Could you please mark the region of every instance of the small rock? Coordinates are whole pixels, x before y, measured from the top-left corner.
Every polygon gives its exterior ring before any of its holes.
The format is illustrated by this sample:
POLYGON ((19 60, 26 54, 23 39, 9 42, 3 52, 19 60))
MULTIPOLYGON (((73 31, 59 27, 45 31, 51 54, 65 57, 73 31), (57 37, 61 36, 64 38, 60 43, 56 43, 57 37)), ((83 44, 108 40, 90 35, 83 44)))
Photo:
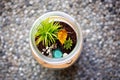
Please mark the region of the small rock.
POLYGON ((46 53, 49 54, 49 51, 47 49, 46 53))
POLYGON ((14 60, 17 60, 18 59, 17 56, 14 56, 14 60))
POLYGON ((87 28, 86 33, 90 33, 90 30, 88 29, 87 28))
POLYGON ((64 53, 63 56, 64 57, 68 55, 67 53, 64 53))
POLYGON ((47 53, 50 53, 51 52, 50 47, 47 51, 47 53))
POLYGON ((35 2, 31 1, 28 3, 32 5, 32 4, 35 2))
POLYGON ((49 53, 48 57, 52 58, 52 53, 49 53))
POLYGON ((23 76, 25 74, 21 73, 20 72, 20 76, 23 76))
POLYGON ((21 23, 20 18, 16 18, 16 22, 19 26, 20 25, 20 21, 21 23))
POLYGON ((53 49, 57 48, 57 44, 53 44, 53 45, 49 47, 53 49))
POLYGON ((61 58, 63 56, 61 51, 58 49, 57 49, 53 51, 53 57, 56 58, 61 58))
POLYGON ((45 52, 47 50, 45 49, 41 49, 45 52))
POLYGON ((89 0, 89 2, 92 2, 92 0, 89 0))
POLYGON ((31 13, 34 14, 36 12, 33 10, 31 10, 31 13))
POLYGON ((44 55, 47 56, 50 54, 45 52, 44 55))
POLYGON ((28 10, 26 10, 25 9, 24 14, 28 14, 28 10))
POLYGON ((47 50, 49 47, 46 47, 47 50))
POLYGON ((44 54, 44 52, 41 53, 44 54))

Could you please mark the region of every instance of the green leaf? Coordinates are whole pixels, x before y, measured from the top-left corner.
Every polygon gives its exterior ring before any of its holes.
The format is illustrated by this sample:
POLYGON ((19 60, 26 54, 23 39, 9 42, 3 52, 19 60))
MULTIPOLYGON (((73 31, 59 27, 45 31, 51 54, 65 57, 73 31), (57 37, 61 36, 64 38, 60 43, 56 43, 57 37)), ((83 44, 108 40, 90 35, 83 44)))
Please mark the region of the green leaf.
POLYGON ((37 45, 42 41, 42 37, 38 38, 36 41, 36 45, 37 45))

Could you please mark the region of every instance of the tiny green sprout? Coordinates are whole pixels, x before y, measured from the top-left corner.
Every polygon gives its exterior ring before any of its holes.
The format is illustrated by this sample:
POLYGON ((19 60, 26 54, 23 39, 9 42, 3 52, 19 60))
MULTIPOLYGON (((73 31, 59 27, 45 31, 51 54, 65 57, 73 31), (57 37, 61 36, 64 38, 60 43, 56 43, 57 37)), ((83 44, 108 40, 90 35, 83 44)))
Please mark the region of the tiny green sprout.
POLYGON ((46 46, 50 46, 52 44, 56 42, 57 38, 57 34, 61 26, 60 25, 58 22, 54 22, 53 20, 50 20, 50 18, 48 18, 44 20, 37 26, 37 31, 35 35, 36 38, 37 36, 37 40, 35 41, 37 46, 41 41, 42 43, 42 44, 46 46))
POLYGON ((68 50, 69 49, 71 49, 73 42, 70 38, 69 36, 69 39, 65 41, 64 46, 64 48, 68 50))

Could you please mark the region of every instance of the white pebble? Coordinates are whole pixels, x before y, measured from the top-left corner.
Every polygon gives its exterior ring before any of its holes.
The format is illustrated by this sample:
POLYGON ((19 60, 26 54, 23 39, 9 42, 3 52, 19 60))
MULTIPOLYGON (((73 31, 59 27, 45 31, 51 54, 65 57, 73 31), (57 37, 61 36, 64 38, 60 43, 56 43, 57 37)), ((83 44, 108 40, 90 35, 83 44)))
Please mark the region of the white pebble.
POLYGON ((49 47, 52 49, 53 49, 57 48, 57 44, 53 44, 53 45, 49 47))
POLYGON ((28 3, 32 4, 35 2, 31 1, 28 3))
POLYGON ((49 53, 48 49, 46 53, 49 53))
POLYGON ((49 47, 46 47, 47 50, 49 47))
POLYGON ((52 53, 49 53, 48 57, 52 58, 52 53))
POLYGON ((64 57, 68 55, 67 53, 64 53, 63 56, 64 57))
POLYGON ((51 51, 52 50, 48 49, 47 52, 50 53, 51 51))
POLYGON ((46 51, 46 49, 41 49, 44 51, 46 51))
POLYGON ((44 54, 44 52, 41 53, 44 54))

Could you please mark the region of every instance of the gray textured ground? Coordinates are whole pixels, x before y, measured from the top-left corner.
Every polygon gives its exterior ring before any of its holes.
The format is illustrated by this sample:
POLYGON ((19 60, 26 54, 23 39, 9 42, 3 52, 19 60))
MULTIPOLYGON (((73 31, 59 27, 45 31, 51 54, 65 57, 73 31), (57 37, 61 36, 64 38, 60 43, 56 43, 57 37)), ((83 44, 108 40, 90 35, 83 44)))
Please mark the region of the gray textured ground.
POLYGON ((0 80, 120 80, 120 1, 118 0, 0 0, 0 80), (84 39, 83 50, 79 59, 75 64, 67 69, 62 70, 58 70, 56 71, 44 68, 37 63, 32 56, 31 51, 29 45, 29 31, 34 21, 41 15, 45 13, 51 11, 55 11, 53 10, 62 11, 63 11, 69 14, 75 18, 83 29, 84 37, 84 39))

